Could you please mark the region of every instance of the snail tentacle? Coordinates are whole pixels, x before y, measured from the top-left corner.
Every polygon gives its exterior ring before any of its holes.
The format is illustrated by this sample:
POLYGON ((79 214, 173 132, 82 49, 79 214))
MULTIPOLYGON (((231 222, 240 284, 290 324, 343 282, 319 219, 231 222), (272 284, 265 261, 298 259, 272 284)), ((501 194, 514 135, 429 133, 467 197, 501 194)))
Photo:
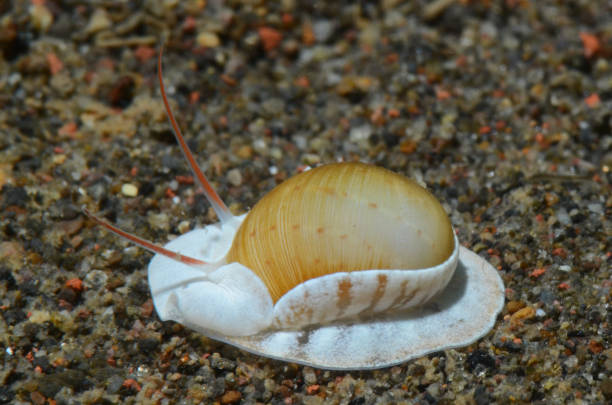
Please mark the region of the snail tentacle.
POLYGON ((229 209, 212 186, 198 165, 193 154, 187 144, 183 136, 172 112, 167 98, 162 75, 162 62, 163 46, 162 44, 158 57, 158 77, 160 85, 160 90, 170 124, 174 134, 183 153, 194 175, 197 179, 203 189, 205 195, 222 223, 228 222, 233 216, 229 209))
POLYGON ((108 230, 128 240, 137 245, 154 253, 160 254, 169 258, 188 265, 196 265, 198 266, 207 264, 207 262, 172 251, 145 239, 139 237, 123 230, 115 226, 103 219, 93 214, 83 206, 82 211, 91 219, 108 230))

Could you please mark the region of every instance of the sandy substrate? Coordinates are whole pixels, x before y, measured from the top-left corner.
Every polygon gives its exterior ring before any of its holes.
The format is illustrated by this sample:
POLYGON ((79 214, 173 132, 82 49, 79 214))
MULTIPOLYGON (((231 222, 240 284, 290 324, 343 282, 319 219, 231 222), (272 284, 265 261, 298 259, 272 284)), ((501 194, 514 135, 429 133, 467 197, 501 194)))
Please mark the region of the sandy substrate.
POLYGON ((265 2, 178 1, 102 2, 41 0, 0 2, 0 403, 68 404, 147 403, 387 403, 452 404, 531 403, 605 404, 612 400, 611 296, 612 231, 612 6, 609 1, 440 0, 363 2, 265 2), (259 357, 207 338, 172 322, 160 322, 153 308, 145 269, 152 255, 99 228, 80 212, 83 205, 128 231, 160 243, 217 219, 195 184, 167 124, 155 75, 157 46, 165 40, 164 75, 178 120, 207 175, 235 214, 247 211, 271 188, 309 165, 345 160, 359 160, 382 166, 424 183, 443 203, 462 243, 496 266, 506 285, 506 304, 491 334, 469 347, 438 352, 388 369, 363 372, 330 372, 259 357))

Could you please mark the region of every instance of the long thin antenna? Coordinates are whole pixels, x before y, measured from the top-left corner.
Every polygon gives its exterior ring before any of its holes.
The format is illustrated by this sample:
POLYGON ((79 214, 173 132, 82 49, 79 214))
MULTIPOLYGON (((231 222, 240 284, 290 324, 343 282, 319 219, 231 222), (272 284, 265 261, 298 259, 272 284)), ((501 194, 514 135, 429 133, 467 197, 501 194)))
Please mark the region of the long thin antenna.
POLYGON ((167 115, 175 136, 184 155, 192 171, 202 187, 206 197, 215 211, 221 222, 224 223, 231 219, 233 216, 228 208, 209 182, 204 174, 199 167, 191 151, 186 143, 169 105, 162 76, 162 63, 163 45, 161 45, 158 59, 158 76, 160 85, 160 89, 167 115))
POLYGON ((82 209, 85 214, 91 219, 108 230, 130 241, 135 244, 155 253, 160 254, 188 265, 205 265, 207 263, 198 259, 183 255, 177 252, 171 251, 161 246, 122 230, 111 224, 105 220, 92 214, 92 213, 84 207, 82 209))

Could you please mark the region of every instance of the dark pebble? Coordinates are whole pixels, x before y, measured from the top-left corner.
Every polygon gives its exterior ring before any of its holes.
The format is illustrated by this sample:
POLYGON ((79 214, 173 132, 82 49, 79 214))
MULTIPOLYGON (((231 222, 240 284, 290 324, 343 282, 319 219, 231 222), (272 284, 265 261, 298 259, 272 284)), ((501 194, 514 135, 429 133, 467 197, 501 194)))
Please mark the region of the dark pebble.
POLYGON ((7 268, 2 267, 4 268, 0 268, 0 282, 4 282, 5 283, 8 290, 12 289, 16 286, 16 282, 13 276, 11 271, 7 268))
POLYGON ((459 194, 457 189, 455 187, 451 186, 450 186, 445 189, 446 195, 448 199, 455 199, 457 198, 459 194))
POLYGON ((12 390, 8 387, 4 386, 0 386, 0 404, 8 404, 13 402, 15 395, 14 391, 12 390))
POLYGON ((437 402, 436 398, 426 391, 423 395, 423 399, 429 404, 437 404, 437 402))
POLYGON ((211 397, 217 397, 221 395, 225 392, 226 387, 225 380, 223 377, 217 377, 210 386, 209 388, 211 397))
POLYGON ((36 368, 36 367, 40 367, 43 373, 49 373, 54 371, 54 370, 46 356, 35 356, 32 362, 32 366, 36 368))
POLYGON ((26 313, 22 310, 18 308, 11 308, 0 312, 0 313, 8 325, 15 325, 23 321, 27 318, 26 313))
POLYGON ((152 194, 155 190, 155 185, 151 182, 146 181, 141 183, 139 188, 138 190, 140 195, 144 196, 148 196, 152 194))
POLYGON ((2 197, 2 208, 6 208, 12 206, 16 206, 20 207, 25 208, 30 199, 25 189, 21 187, 15 187, 8 185, 4 185, 1 191, 2 197))
POLYGON ((37 296, 39 292, 39 284, 38 280, 29 280, 20 284, 19 287, 20 291, 26 295, 31 296, 37 296))
POLYGON ((480 367, 487 369, 491 369, 495 367, 495 359, 491 355, 484 351, 478 349, 469 354, 467 358, 467 368, 472 372, 476 371, 480 367))
POLYGON ((487 405, 491 403, 491 400, 489 395, 485 386, 481 385, 477 386, 474 392, 474 401, 475 401, 477 405, 487 405))
POLYGON ((552 304, 557 297, 556 293, 548 289, 543 289, 539 297, 540 300, 544 303, 548 305, 552 304))
POLYGON ((210 364, 212 368, 222 370, 231 370, 235 369, 236 365, 236 363, 235 362, 225 358, 221 357, 217 357, 213 356, 211 359, 210 364))
MULTIPOLYGON (((173 172, 178 171, 185 171, 185 162, 179 156, 175 156, 167 154, 161 157, 161 166, 173 172)), ((174 143, 174 138, 173 141, 174 143)))
POLYGON ((43 375, 39 380, 39 386, 38 388, 41 393, 47 397, 53 397, 63 387, 67 386, 78 392, 82 391, 91 386, 91 382, 86 378, 86 374, 82 371, 78 370, 66 370, 62 372, 56 372, 55 374, 43 375))
POLYGON ((465 202, 460 202, 457 207, 457 210, 462 213, 471 211, 472 207, 472 204, 465 202))
POLYGON ((571 216, 571 218, 573 223, 579 223, 583 222, 586 218, 586 215, 580 212, 571 216))
POLYGON ((128 107, 131 103, 134 96, 135 83, 133 78, 129 76, 125 76, 120 78, 115 85, 111 90, 109 94, 109 102, 111 106, 120 108, 124 108, 128 107))
POLYGON ((567 333, 567 337, 570 338, 581 338, 585 336, 585 335, 584 331, 580 330, 569 330, 567 333))
POLYGON ((138 347, 140 351, 145 353, 152 354, 150 353, 156 351, 159 346, 160 342, 156 339, 152 338, 146 338, 142 339, 138 339, 138 347))
POLYGON ((388 148, 392 148, 397 145, 399 144, 399 137, 389 132, 384 132, 382 136, 383 140, 388 148))
POLYGON ((77 304, 78 300, 79 302, 80 293, 72 288, 66 287, 62 287, 59 292, 58 291, 57 297, 59 300, 63 300, 73 305, 77 304))
POLYGON ((76 206, 70 199, 60 199, 53 204, 49 209, 51 216, 55 219, 66 220, 70 220, 74 219, 81 214, 81 209, 76 206))

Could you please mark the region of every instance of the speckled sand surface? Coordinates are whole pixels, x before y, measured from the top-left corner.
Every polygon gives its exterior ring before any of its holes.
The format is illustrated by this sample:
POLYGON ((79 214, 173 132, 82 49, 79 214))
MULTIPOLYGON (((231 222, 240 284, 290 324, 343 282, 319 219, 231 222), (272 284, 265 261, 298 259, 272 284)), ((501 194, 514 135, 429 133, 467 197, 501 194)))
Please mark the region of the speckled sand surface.
POLYGON ((0 1, 0 403, 69 404, 152 403, 377 403, 444 404, 529 403, 605 404, 612 400, 611 295, 612 131, 612 3, 605 1, 460 0, 355 2, 263 1, 103 1, 0 1), (172 322, 160 322, 153 309, 145 272, 152 255, 104 231, 81 214, 82 205, 136 234, 161 243, 192 228, 217 220, 196 186, 167 125, 155 75, 156 49, 161 39, 166 40, 165 79, 179 121, 208 176, 234 212, 243 213, 276 184, 308 165, 341 160, 363 160, 420 180, 443 202, 462 242, 497 267, 507 287, 505 307, 490 335, 469 347, 441 352, 388 369, 366 372, 328 372, 258 357, 209 339, 172 322))

